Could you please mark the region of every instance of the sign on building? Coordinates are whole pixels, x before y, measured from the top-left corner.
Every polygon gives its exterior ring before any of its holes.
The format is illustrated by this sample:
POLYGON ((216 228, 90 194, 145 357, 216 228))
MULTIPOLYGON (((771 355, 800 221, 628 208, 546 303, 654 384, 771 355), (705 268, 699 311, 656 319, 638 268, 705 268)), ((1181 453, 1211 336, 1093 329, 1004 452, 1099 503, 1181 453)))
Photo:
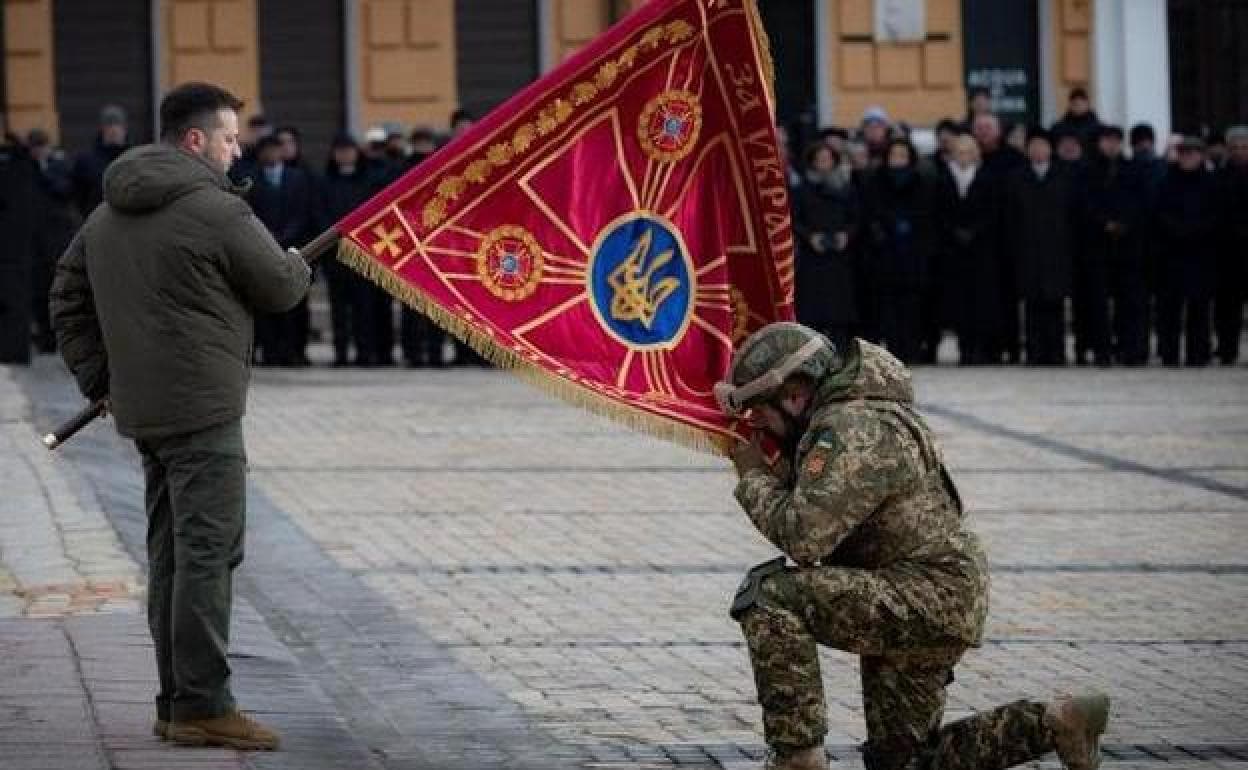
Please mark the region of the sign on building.
POLYGON ((874 38, 876 42, 894 43, 915 42, 923 42, 926 38, 925 0, 875 0, 874 13, 874 38))

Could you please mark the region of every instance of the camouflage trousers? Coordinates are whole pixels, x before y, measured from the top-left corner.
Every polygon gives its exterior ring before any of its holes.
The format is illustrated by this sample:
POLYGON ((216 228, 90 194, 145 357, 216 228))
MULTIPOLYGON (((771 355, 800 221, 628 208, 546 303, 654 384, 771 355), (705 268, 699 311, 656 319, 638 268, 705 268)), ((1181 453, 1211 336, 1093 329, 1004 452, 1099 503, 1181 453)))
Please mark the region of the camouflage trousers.
POLYGON ((871 571, 827 567, 788 571, 766 578, 758 603, 740 619, 751 659, 768 744, 783 751, 821 744, 827 731, 826 708, 817 650, 819 644, 861 655, 861 678, 868 739, 863 750, 867 770, 988 770, 1008 768, 1037 758, 1053 750, 1053 735, 1043 723, 1044 703, 1025 701, 1011 703, 942 727, 947 685, 953 681, 953 668, 965 649, 946 640, 934 639, 920 621, 901 619, 889 599, 890 586, 871 571))

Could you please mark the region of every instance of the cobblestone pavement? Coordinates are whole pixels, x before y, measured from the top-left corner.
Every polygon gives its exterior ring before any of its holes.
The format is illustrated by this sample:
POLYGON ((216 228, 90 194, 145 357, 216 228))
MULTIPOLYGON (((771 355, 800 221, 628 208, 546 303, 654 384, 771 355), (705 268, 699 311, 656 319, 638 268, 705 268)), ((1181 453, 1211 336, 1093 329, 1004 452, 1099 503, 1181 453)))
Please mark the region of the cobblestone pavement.
MULTIPOLYGON (((496 371, 258 371, 247 426, 253 488, 248 553, 239 592, 256 635, 289 652, 288 674, 342 720, 345 730, 379 767, 545 767, 563 764, 605 767, 750 766, 763 749, 748 660, 725 605, 743 570, 772 554, 731 500, 732 477, 723 461, 662 444, 563 406, 496 371)), ((988 643, 967 656, 951 689, 949 719, 1017 697, 1045 697, 1062 688, 1100 686, 1117 698, 1107 744, 1112 768, 1248 767, 1248 405, 1248 370, 1027 370, 938 368, 917 371, 917 389, 995 567, 988 643)), ((87 475, 128 552, 141 542, 138 475, 106 426, 95 426, 62 456, 87 475)), ((827 748, 843 767, 860 766, 855 747, 863 738, 855 660, 830 652, 823 657, 831 727, 827 748)), ((63 376, 45 358, 20 378, 44 425, 73 403, 63 376)), ((280 714, 294 696, 253 690, 269 709, 280 714)), ((313 739, 295 734, 293 752, 313 739)))

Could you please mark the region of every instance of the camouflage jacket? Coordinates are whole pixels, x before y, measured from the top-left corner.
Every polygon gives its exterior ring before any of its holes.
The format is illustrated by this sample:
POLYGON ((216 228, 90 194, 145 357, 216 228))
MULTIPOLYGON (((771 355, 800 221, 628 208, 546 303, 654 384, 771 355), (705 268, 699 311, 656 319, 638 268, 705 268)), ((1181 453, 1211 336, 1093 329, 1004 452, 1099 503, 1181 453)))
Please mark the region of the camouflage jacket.
POLYGON ((818 383, 811 425, 799 444, 791 471, 781 462, 772 472, 754 469, 743 476, 736 489, 737 499, 761 533, 800 566, 849 567, 886 572, 901 599, 909 608, 938 622, 948 632, 970 644, 979 643, 987 606, 988 576, 984 554, 975 535, 964 529, 962 504, 931 431, 913 408, 913 390, 908 370, 884 349, 855 339, 844 366, 818 383))

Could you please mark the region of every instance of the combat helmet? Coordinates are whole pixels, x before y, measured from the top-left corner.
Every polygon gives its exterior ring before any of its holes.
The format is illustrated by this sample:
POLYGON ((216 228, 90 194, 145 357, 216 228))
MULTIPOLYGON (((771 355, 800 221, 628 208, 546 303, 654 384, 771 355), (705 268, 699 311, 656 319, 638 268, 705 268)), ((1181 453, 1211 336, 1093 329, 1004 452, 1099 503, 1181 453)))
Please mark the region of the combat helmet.
POLYGON ((734 354, 730 365, 727 382, 718 382, 714 388, 714 394, 721 408, 728 415, 739 415, 770 398, 790 376, 800 373, 817 380, 839 367, 840 361, 835 345, 823 335, 803 325, 792 322, 775 322, 760 329, 745 339, 734 354))

